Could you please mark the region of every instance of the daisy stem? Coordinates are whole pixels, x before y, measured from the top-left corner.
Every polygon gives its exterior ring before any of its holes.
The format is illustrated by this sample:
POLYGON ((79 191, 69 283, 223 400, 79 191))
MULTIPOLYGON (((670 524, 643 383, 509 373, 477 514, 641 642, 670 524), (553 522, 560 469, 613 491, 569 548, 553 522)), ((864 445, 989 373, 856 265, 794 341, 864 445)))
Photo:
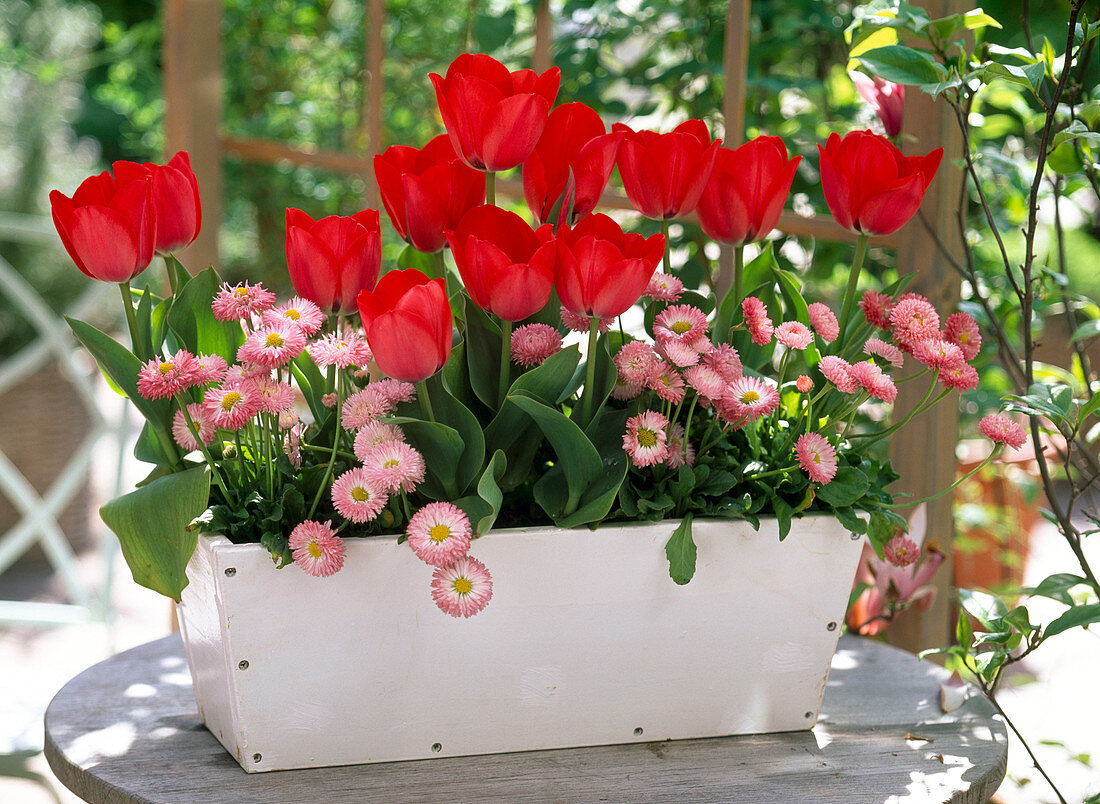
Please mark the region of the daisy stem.
POLYGON ((247 465, 244 458, 244 451, 240 436, 240 430, 235 430, 234 437, 240 471, 240 485, 242 489, 246 488, 250 483, 249 474, 247 470, 247 465))
POLYGON ((500 369, 498 389, 498 409, 503 406, 504 400, 509 387, 510 347, 511 331, 513 322, 501 318, 502 347, 501 345, 500 369))
POLYGON ((958 487, 961 483, 968 479, 981 470, 1000 454, 1003 448, 1003 444, 997 444, 994 450, 976 467, 957 479, 953 484, 942 490, 931 495, 918 500, 883 505, 882 507, 888 509, 899 509, 912 507, 923 503, 932 501, 944 495, 958 487))
POLYGON ((843 303, 840 322, 840 340, 846 347, 847 343, 845 338, 855 296, 858 280, 867 251, 869 236, 865 234, 860 234, 857 240, 856 250, 851 269, 843 303))
POLYGON ((417 391, 417 396, 420 402, 422 412, 428 421, 432 422, 436 421, 427 390, 426 381, 421 381, 416 383, 417 391))
POLYGON ((203 455, 210 468, 215 484, 221 489, 223 496, 227 503, 235 502, 229 493, 228 487, 224 480, 220 469, 202 438, 200 431, 196 426, 187 408, 187 400, 178 394, 175 399, 181 410, 189 430, 193 433, 203 455))
POLYGON ((122 295, 124 308, 133 351, 143 363, 149 358, 145 353, 143 341, 139 336, 139 331, 133 304, 133 298, 130 284, 127 280, 119 283, 119 287, 122 295))
MULTIPOLYGON (((331 448, 300 443, 300 449, 317 452, 329 452, 331 448)), ((336 453, 339 457, 350 462, 354 462, 358 460, 356 456, 352 453, 340 450, 336 453)))
POLYGON ((495 172, 491 171, 485 171, 486 185, 486 205, 495 205, 495 172))
POLYGON ((716 424, 717 420, 716 418, 711 418, 709 426, 701 441, 701 447, 696 457, 700 456, 715 443, 717 443, 718 438, 716 438, 712 441, 709 440, 716 424))
POLYGON ((935 406, 941 399, 949 393, 951 389, 945 389, 933 399, 929 398, 935 384, 933 380, 932 387, 921 402, 900 421, 883 430, 873 433, 854 434, 851 438, 870 438, 860 448, 864 448, 889 435, 897 430, 908 422, 935 406))
POLYGON ((322 496, 325 490, 331 482, 335 460, 338 452, 342 428, 340 421, 340 417, 342 410, 342 386, 336 373, 336 366, 329 366, 328 379, 330 386, 334 387, 336 395, 336 402, 334 410, 335 421, 333 441, 325 474, 318 488, 306 518, 307 520, 312 518, 322 496))
POLYGON ((742 297, 742 287, 744 263, 744 244, 734 247, 734 267, 733 286, 734 298, 739 308, 742 297))
POLYGON ((684 444, 685 452, 690 436, 690 429, 693 415, 698 399, 697 393, 693 398, 688 410, 685 427, 684 444))
POLYGON ((671 261, 670 252, 669 229, 669 219, 663 217, 660 222, 661 232, 665 239, 665 249, 663 255, 663 270, 665 274, 671 274, 671 261))
POLYGON ((582 401, 582 416, 581 423, 583 428, 587 426, 591 420, 592 404, 595 393, 595 358, 596 354, 600 317, 590 317, 588 348, 586 358, 586 376, 582 401))
POLYGON ((764 478, 787 473, 795 470, 798 468, 797 464, 788 467, 784 467, 772 470, 745 478, 747 480, 758 480, 764 478))

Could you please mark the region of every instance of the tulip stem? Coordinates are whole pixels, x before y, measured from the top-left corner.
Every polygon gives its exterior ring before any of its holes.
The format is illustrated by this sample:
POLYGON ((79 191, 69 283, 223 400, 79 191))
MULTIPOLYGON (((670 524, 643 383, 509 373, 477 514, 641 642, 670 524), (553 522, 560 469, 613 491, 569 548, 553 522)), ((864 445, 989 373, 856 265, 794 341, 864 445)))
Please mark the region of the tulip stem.
POLYGON ((849 279, 843 303, 840 324, 840 336, 842 344, 847 345, 846 333, 857 288, 858 280, 867 251, 869 236, 861 233, 858 237, 855 254, 850 272, 849 279))
POLYGON ((432 254, 435 269, 438 277, 443 279, 444 283, 445 293, 449 303, 450 299, 450 291, 447 274, 444 249, 442 249, 432 254))
POLYGON ((422 412, 428 421, 432 422, 436 421, 430 400, 426 383, 426 379, 415 383, 417 390, 417 396, 421 406, 422 412))
POLYGON ((593 399, 595 395, 595 362, 600 320, 598 316, 590 317, 588 347, 586 359, 586 376, 582 401, 582 417, 581 421, 582 427, 587 427, 591 419, 593 399))
POLYGON ((491 171, 486 171, 486 204, 491 205, 495 205, 495 172, 491 171))
POLYGON ((500 372, 498 388, 498 409, 503 406, 504 400, 509 387, 510 365, 510 344, 512 325, 513 322, 507 320, 501 319, 501 325, 502 341, 500 363, 500 372))
POLYGON ((739 306, 742 299, 742 290, 744 262, 744 244, 734 247, 734 265, 733 288, 735 301, 739 306))
POLYGON ((143 363, 149 358, 145 353, 144 346, 138 332, 138 326, 132 300, 132 293, 129 280, 118 283, 123 299, 124 306, 133 352, 143 363))
POLYGON ((669 231, 669 219, 663 217, 660 222, 661 232, 665 239, 665 249, 663 255, 663 270, 665 274, 671 274, 671 265, 669 231))
MULTIPOLYGON (((342 429, 340 418, 344 401, 341 394, 342 386, 337 375, 335 366, 330 366, 328 373, 328 386, 333 387, 336 395, 336 400, 334 408, 335 423, 333 443, 330 452, 329 459, 324 477, 317 490, 306 518, 311 520, 317 508, 324 492, 330 488, 336 457, 339 451, 342 429)), ((337 326, 339 331, 340 318, 338 317, 337 326)))

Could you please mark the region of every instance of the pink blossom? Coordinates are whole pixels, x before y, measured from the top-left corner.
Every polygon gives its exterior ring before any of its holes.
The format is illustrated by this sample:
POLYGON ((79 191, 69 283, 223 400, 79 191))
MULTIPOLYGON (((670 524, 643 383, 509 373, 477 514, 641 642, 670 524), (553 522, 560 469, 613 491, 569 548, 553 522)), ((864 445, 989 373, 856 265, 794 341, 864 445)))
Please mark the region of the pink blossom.
POLYGON ((330 493, 333 504, 337 512, 346 519, 354 523, 364 523, 375 519, 385 506, 388 500, 388 495, 369 480, 365 468, 357 467, 343 473, 333 482, 330 493))
POLYGON ((138 372, 137 387, 139 394, 146 399, 159 399, 171 397, 192 386, 196 375, 194 355, 184 350, 180 350, 171 357, 156 357, 146 362, 138 372))
MULTIPOLYGON (((560 313, 563 324, 570 330, 576 332, 588 333, 590 320, 589 317, 570 312, 561 306, 560 313)), ((598 332, 603 333, 607 332, 615 319, 610 318, 601 318, 598 325, 598 332)))
POLYGON ((329 408, 333 407, 337 404, 338 398, 337 393, 327 393, 322 396, 322 403, 324 406, 329 408))
POLYGON ((920 555, 920 550, 913 541, 899 534, 886 543, 884 550, 885 559, 891 564, 897 567, 906 567, 916 562, 920 555))
POLYGON ((209 419, 216 427, 229 430, 238 430, 250 421, 260 410, 260 397, 254 390, 250 381, 238 380, 224 383, 220 386, 208 389, 204 396, 203 404, 209 419))
POLYGON ((955 344, 962 350, 965 361, 973 360, 980 351, 982 340, 978 325, 971 316, 962 312, 949 316, 945 323, 943 337, 955 344))
POLYGON ((354 441, 353 450, 355 455, 361 461, 365 460, 366 456, 377 447, 390 442, 401 442, 405 440, 403 433, 397 425, 374 420, 367 423, 357 431, 354 441))
POLYGON ((807 348, 814 337, 808 327, 798 321, 787 321, 779 325, 775 332, 776 340, 790 349, 803 350, 807 348))
POLYGON ((962 349, 957 345, 939 337, 919 341, 913 344, 912 351, 914 358, 931 369, 947 369, 956 368, 965 362, 962 349))
POLYGON ((896 137, 901 133, 904 111, 905 87, 876 76, 870 76, 854 71, 849 74, 859 94, 867 103, 873 106, 887 136, 896 137))
POLYGON ((1014 449, 1018 449, 1024 445, 1027 439, 1026 432, 1020 424, 1007 416, 1002 414, 990 414, 981 419, 978 427, 979 433, 998 444, 1004 444, 1014 449))
POLYGON ((656 316, 653 328, 654 334, 658 341, 678 341, 688 344, 695 344, 706 334, 708 326, 705 314, 696 307, 689 305, 676 305, 667 308, 656 316))
POLYGON ((333 366, 340 368, 348 368, 352 366, 366 366, 372 358, 371 352, 365 339, 357 333, 349 331, 326 334, 309 346, 309 353, 315 364, 322 368, 333 366))
POLYGON ((659 358, 650 345, 642 341, 635 340, 625 344, 615 356, 614 361, 618 373, 625 384, 644 385, 652 378, 659 364, 659 358))
POLYGON ((727 384, 715 370, 701 365, 687 368, 683 374, 687 384, 701 396, 714 401, 721 399, 727 384))
POLYGON ((700 361, 701 352, 710 346, 710 342, 703 336, 693 342, 674 339, 659 339, 656 344, 655 349, 658 355, 666 361, 677 367, 682 368, 695 365, 700 361))
POLYGON ((827 484, 835 477, 838 466, 835 450, 825 437, 818 433, 805 433, 798 438, 795 445, 795 453, 800 466, 812 482, 827 484))
POLYGON ((275 323, 256 330, 249 334, 236 354, 238 360, 268 369, 272 369, 282 366, 300 354, 306 347, 306 336, 297 326, 289 323, 275 323))
POLYGON ((220 382, 224 378, 228 368, 226 361, 216 354, 207 355, 201 354, 195 358, 193 369, 194 373, 193 381, 195 385, 205 385, 220 382))
POLYGON ((454 617, 468 618, 483 610, 491 599, 493 587, 491 577, 486 568, 481 562, 467 555, 459 559, 446 568, 437 568, 433 574, 431 585, 431 592, 433 600, 444 613, 454 617))
POLYGON ((735 347, 724 342, 709 350, 702 355, 702 364, 718 372, 725 382, 730 383, 743 375, 743 367, 738 353, 735 347))
POLYGON ((541 364, 548 358, 562 349, 562 337, 556 328, 545 324, 534 323, 517 327, 511 334, 510 348, 511 360, 516 363, 525 367, 530 367, 541 364))
POLYGON ((679 372, 668 363, 660 361, 655 369, 654 373, 646 386, 654 391, 658 397, 663 400, 677 404, 682 400, 685 394, 685 388, 683 379, 679 372))
POLYGON ((387 404, 391 410, 401 403, 414 401, 416 397, 416 389, 413 383, 387 378, 372 382, 369 387, 375 393, 387 404))
POLYGON ((270 377, 259 377, 249 381, 259 397, 261 411, 274 414, 293 409, 295 402, 295 396, 294 389, 287 383, 278 381, 270 377))
POLYGON ((299 328, 306 336, 310 336, 319 331, 326 316, 314 302, 300 297, 294 297, 286 302, 264 311, 262 318, 263 324, 268 325, 279 323, 288 323, 299 328))
POLYGON ((404 442, 390 442, 381 445, 368 453, 363 462, 367 473, 367 480, 388 493, 395 493, 399 491, 410 492, 414 491, 417 485, 424 480, 426 468, 423 456, 416 450, 404 442))
POLYGON ((901 368, 904 363, 904 355, 902 351, 896 347, 878 338, 869 338, 864 345, 863 352, 871 357, 878 356, 889 362, 893 368, 901 368))
POLYGON ((890 323, 895 343, 904 351, 910 351, 917 342, 938 336, 940 322, 938 314, 932 304, 922 297, 907 294, 899 299, 890 314, 890 323))
POLYGON ((964 363, 960 366, 942 370, 939 376, 939 380, 944 387, 960 391, 972 390, 977 388, 979 384, 979 376, 977 370, 971 365, 964 363))
POLYGON ((808 375, 800 375, 796 380, 796 388, 800 393, 805 394, 809 393, 813 388, 813 381, 808 375))
POLYGON ((658 269, 653 276, 643 295, 648 296, 656 301, 671 303, 678 300, 683 291, 683 284, 681 280, 658 269))
POLYGON ((761 347, 771 342, 774 329, 772 321, 767 317, 767 308, 761 300, 753 296, 749 296, 742 300, 742 311, 745 322, 753 342, 761 347))
POLYGON ((686 437, 684 427, 678 423, 673 423, 668 427, 667 434, 668 455, 665 462, 670 469, 677 469, 683 465, 693 466, 695 458, 695 450, 686 437))
POLYGON ((216 318, 220 321, 241 320, 246 319, 253 315, 260 315, 275 303, 276 296, 259 284, 250 285, 247 281, 233 286, 224 283, 212 302, 212 308, 216 318))
POLYGON ((622 401, 633 399, 640 395, 642 391, 646 389, 646 384, 641 382, 635 383, 629 383, 625 381, 623 377, 619 376, 616 380, 611 392, 611 396, 616 399, 622 401))
POLYGON ((393 406, 384 392, 380 392, 375 382, 366 388, 355 392, 344 401, 341 410, 341 424, 345 430, 356 431, 382 416, 392 411, 393 406))
POLYGON ((182 410, 176 410, 173 419, 173 425, 172 430, 174 439, 179 446, 188 452, 200 449, 200 444, 210 444, 214 439, 216 434, 215 429, 209 420, 201 403, 189 403, 187 407, 187 413, 190 417, 194 427, 189 426, 182 410))
POLYGON ((862 295, 859 306, 869 324, 878 329, 890 330, 890 318, 893 306, 893 300, 889 295, 876 291, 868 290, 862 295))
POLYGON ((780 395, 774 384, 751 376, 743 376, 729 385, 718 404, 719 415, 727 421, 737 424, 747 421, 754 421, 775 411, 780 404, 780 395))
POLYGON ((623 449, 627 452, 635 466, 648 466, 661 463, 668 457, 667 430, 669 423, 667 418, 659 412, 647 410, 628 419, 623 440, 623 449))
POLYGON ((870 361, 862 361, 849 367, 848 374, 854 380, 872 397, 888 403, 893 402, 897 394, 897 389, 891 378, 877 365, 870 361))
POLYGON ((808 315, 810 323, 817 335, 827 344, 831 343, 839 336, 839 324, 835 315, 824 303, 815 302, 808 305, 808 315))
POLYGON ((851 365, 840 357, 829 355, 822 358, 818 364, 818 368, 828 381, 832 383, 841 393, 856 393, 860 387, 858 381, 852 377, 850 373, 851 365))
POLYGON ((313 521, 305 521, 296 526, 289 536, 288 545, 292 551, 293 560, 308 574, 317 577, 329 576, 340 570, 344 561, 345 546, 343 540, 338 537, 331 527, 331 522, 321 523, 313 521))
POLYGON ((431 502, 412 515, 407 526, 408 543, 416 555, 427 564, 437 567, 446 568, 467 554, 471 541, 471 525, 465 513, 450 502, 431 502))

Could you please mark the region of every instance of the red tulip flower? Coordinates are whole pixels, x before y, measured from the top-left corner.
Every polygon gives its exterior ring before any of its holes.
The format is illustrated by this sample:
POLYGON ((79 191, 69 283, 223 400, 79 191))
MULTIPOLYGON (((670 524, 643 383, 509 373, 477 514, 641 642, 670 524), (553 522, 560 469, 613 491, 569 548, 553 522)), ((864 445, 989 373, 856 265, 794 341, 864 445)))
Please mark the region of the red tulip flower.
POLYGON ((800 156, 788 160, 786 145, 779 137, 760 136, 735 149, 721 148, 718 152, 713 171, 698 204, 697 213, 703 231, 714 241, 734 245, 741 245, 763 239, 774 229, 790 189, 800 156))
POLYGON ((905 90, 904 86, 890 82, 876 76, 871 77, 859 72, 851 72, 850 76, 855 87, 862 98, 868 103, 873 105, 888 137, 896 137, 900 134, 903 122, 905 90))
POLYGON ((149 177, 153 207, 156 219, 156 235, 155 250, 162 254, 170 254, 191 244, 197 237, 201 224, 201 206, 197 181, 191 167, 188 152, 180 151, 165 165, 150 163, 141 164, 123 161, 115 162, 113 166, 114 175, 117 181, 127 183, 149 177))
POLYGON ((369 345, 379 369, 388 377, 407 382, 419 382, 433 375, 446 363, 451 351, 453 320, 443 278, 431 279, 416 269, 388 271, 372 290, 366 289, 359 292, 357 302, 369 345))
POLYGON ((690 213, 698 203, 713 167, 721 141, 712 141, 702 120, 687 120, 671 132, 662 134, 646 130, 636 132, 621 122, 613 125, 613 131, 626 132, 620 147, 617 162, 625 190, 633 206, 645 216, 654 219, 669 219, 690 213))
POLYGON ((153 257, 156 238, 156 227, 151 180, 147 177, 129 181, 121 181, 107 172, 85 179, 70 198, 56 190, 50 192, 50 198, 53 221, 67 251, 81 272, 94 279, 115 283, 128 282, 147 268, 153 257))
POLYGON ((580 221, 574 229, 562 224, 557 233, 558 253, 555 275, 555 285, 562 305, 569 311, 582 316, 607 318, 619 316, 638 300, 648 285, 664 253, 665 239, 660 233, 647 238, 637 234, 624 233, 618 223, 604 214, 593 214, 580 221))
POLYGON ((567 222, 581 218, 591 212, 598 203, 614 166, 624 132, 605 133, 604 123, 593 109, 581 103, 570 103, 555 108, 550 114, 546 128, 534 150, 523 165, 523 184, 526 201, 532 213, 540 223, 549 223, 556 207, 565 212, 572 208, 572 213, 567 222))
POLYGON ((473 209, 464 216, 457 229, 447 232, 447 238, 466 289, 474 303, 504 320, 515 322, 527 318, 544 307, 549 299, 553 283, 556 252, 551 225, 547 224, 534 231, 520 216, 495 206, 481 206, 473 209))
POLYGON ((854 131, 842 138, 832 133, 824 146, 819 145, 821 181, 826 202, 833 217, 844 228, 868 235, 889 234, 895 232, 911 219, 919 207, 929 184, 935 175, 943 154, 943 149, 939 148, 924 156, 906 156, 886 138, 870 131, 854 131))
POLYGON ((394 227, 403 239, 421 252, 432 253, 442 250, 446 245, 445 231, 455 227, 467 211, 483 202, 485 194, 485 175, 461 163, 446 134, 433 139, 422 149, 398 145, 392 146, 383 153, 374 157, 374 170, 383 204, 394 227))
POLYGON ((355 311, 357 294, 362 290, 374 287, 381 265, 381 245, 379 216, 376 210, 364 210, 350 217, 330 215, 315 222, 307 213, 289 207, 286 211, 286 255, 291 282, 297 294, 315 303, 325 311, 342 314, 355 311))
POLYGON ((546 126, 548 114, 556 98, 560 82, 560 70, 555 66, 540 75, 531 70, 510 71, 498 61, 484 54, 462 54, 450 65, 445 78, 433 73, 429 76, 434 86, 442 119, 455 150, 466 164, 476 169, 495 172, 518 166, 529 156, 546 126))

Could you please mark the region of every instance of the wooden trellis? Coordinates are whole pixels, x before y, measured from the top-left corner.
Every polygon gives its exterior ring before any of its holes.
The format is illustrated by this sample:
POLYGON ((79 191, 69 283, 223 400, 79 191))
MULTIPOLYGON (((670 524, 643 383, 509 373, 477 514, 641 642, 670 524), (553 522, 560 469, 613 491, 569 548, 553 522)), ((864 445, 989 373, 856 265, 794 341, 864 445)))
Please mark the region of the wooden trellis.
MULTIPOLYGON (((382 108, 385 0, 366 0, 364 61, 367 80, 364 96, 365 150, 353 152, 306 148, 275 141, 227 136, 220 130, 223 84, 220 28, 222 16, 222 0, 166 0, 164 70, 169 154, 185 148, 200 181, 205 213, 203 231, 184 259, 191 265, 217 264, 218 225, 221 215, 223 160, 229 155, 251 163, 285 162, 362 176, 366 186, 364 205, 379 208, 372 157, 385 149, 382 108)), ((904 490, 921 497, 950 484, 954 478, 957 428, 955 409, 950 403, 942 404, 891 440, 895 464, 904 473, 904 490)), ((907 94, 903 139, 909 152, 926 152, 941 144, 947 152, 939 176, 926 195, 921 214, 936 231, 950 231, 959 195, 961 174, 950 162, 960 152, 961 142, 941 107, 915 90, 907 94)), ((921 222, 914 221, 894 236, 875 237, 873 246, 896 248, 898 273, 916 273, 914 288, 926 294, 942 309, 949 308, 958 298, 958 280, 921 222)), ((723 111, 725 145, 735 146, 743 142, 751 0, 729 0, 725 26, 723 111)), ((889 632, 894 640, 912 649, 947 643, 949 636, 951 561, 939 572, 937 602, 925 616, 901 623, 889 632)), ((787 234, 837 241, 854 241, 854 236, 827 217, 802 217, 784 211, 778 228, 787 234)), ((535 10, 535 41, 530 65, 540 72, 552 65, 553 15, 551 0, 541 0, 535 10)), ((951 496, 946 496, 930 507, 929 534, 949 556, 953 532, 951 496)), ((964 0, 924 0, 922 4, 933 17, 964 10, 964 0)), ((902 385, 897 405, 904 411, 917 403, 921 390, 902 385)), ((505 196, 523 198, 519 180, 498 180, 498 192, 505 196)), ((632 209, 625 196, 610 190, 602 197, 604 207, 632 209)))

